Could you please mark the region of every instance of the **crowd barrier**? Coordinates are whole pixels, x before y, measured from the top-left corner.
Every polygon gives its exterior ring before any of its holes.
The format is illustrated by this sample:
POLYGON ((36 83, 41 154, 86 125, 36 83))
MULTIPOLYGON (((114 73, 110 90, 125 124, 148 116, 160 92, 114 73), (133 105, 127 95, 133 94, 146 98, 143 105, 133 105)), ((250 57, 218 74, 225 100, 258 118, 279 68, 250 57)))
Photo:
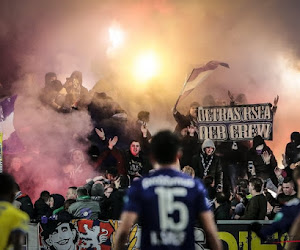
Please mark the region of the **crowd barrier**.
MULTIPOLYGON (((83 250, 87 249, 108 250, 113 248, 115 237, 115 233, 119 225, 119 221, 81 220, 75 220, 69 223, 58 223, 54 228, 46 225, 34 224, 29 224, 29 232, 24 249, 32 250, 43 249, 79 249, 83 250)), ((224 249, 237 250, 247 250, 251 249, 268 250, 276 250, 283 249, 287 238, 287 234, 281 235, 275 234, 267 242, 263 242, 254 233, 250 231, 250 224, 254 221, 241 221, 231 220, 229 221, 220 221, 217 223, 219 236, 223 243, 224 249)), ((136 224, 131 229, 127 245, 129 250, 140 249, 141 228, 136 224)), ((195 228, 195 250, 209 249, 206 246, 206 238, 202 228, 195 228)), ((270 224, 270 221, 259 221, 262 225, 270 224)))

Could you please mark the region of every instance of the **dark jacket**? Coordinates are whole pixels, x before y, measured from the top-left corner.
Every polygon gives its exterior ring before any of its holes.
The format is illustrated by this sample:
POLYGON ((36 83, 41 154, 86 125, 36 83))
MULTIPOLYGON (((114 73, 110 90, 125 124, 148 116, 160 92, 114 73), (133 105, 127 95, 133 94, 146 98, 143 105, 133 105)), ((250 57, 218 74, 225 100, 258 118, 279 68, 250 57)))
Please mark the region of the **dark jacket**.
POLYGON ((176 111, 176 113, 173 113, 173 115, 177 123, 176 127, 174 132, 179 135, 182 129, 188 127, 186 126, 194 125, 194 126, 196 125, 193 118, 190 114, 186 115, 182 115, 180 112, 176 111))
POLYGON ((34 217, 34 210, 32 202, 29 196, 25 194, 21 194, 18 198, 15 199, 21 203, 20 209, 25 212, 29 215, 30 219, 33 219, 34 217))
POLYGON ((123 209, 124 201, 124 197, 126 193, 126 190, 124 189, 117 189, 119 190, 114 190, 111 194, 109 198, 104 197, 103 203, 101 205, 101 209, 102 213, 101 215, 101 219, 106 220, 111 219, 115 220, 119 220, 123 209))
POLYGON ((213 156, 213 159, 210 166, 209 167, 207 175, 209 175, 213 177, 215 181, 215 186, 216 188, 218 184, 222 184, 223 186, 223 179, 222 174, 223 176, 221 162, 219 157, 213 154, 212 156, 208 156, 206 154, 202 153, 200 154, 194 155, 192 159, 192 167, 195 171, 195 177, 202 179, 205 177, 204 174, 204 167, 202 163, 202 159, 201 154, 203 157, 205 162, 209 162, 209 161, 213 156))
POLYGON ((292 169, 290 169, 290 165, 299 161, 300 161, 300 148, 297 148, 297 143, 293 142, 291 142, 286 145, 285 155, 287 166, 285 169, 288 175, 288 176, 292 176, 292 169))
POLYGON ((214 216, 216 221, 219 220, 229 220, 230 218, 230 210, 231 208, 229 203, 226 202, 222 204, 221 203, 219 207, 214 210, 214 216))
POLYGON ((192 162, 192 158, 199 150, 200 145, 199 144, 198 138, 196 135, 192 137, 188 135, 182 138, 181 137, 182 156, 180 159, 180 164, 181 168, 182 168, 188 165, 189 166, 191 166, 192 162))
POLYGON ((50 217, 51 216, 53 211, 52 210, 49 206, 49 205, 46 204, 43 199, 39 198, 34 204, 34 214, 35 218, 39 220, 42 216, 50 217))
POLYGON ((247 161, 253 161, 253 163, 255 167, 256 176, 261 178, 264 180, 271 178, 275 185, 277 184, 276 181, 277 179, 275 175, 274 170, 277 166, 277 162, 274 155, 272 151, 268 146, 264 145, 262 152, 267 151, 270 155, 271 153, 271 159, 269 164, 268 165, 263 161, 262 154, 258 155, 256 151, 256 147, 254 146, 249 150, 247 159, 249 160, 247 161))
POLYGON ((96 164, 96 168, 101 171, 103 171, 109 167, 113 166, 114 165, 106 166, 103 164, 106 159, 112 156, 115 160, 119 176, 120 175, 128 175, 132 178, 134 178, 133 171, 137 172, 141 175, 143 176, 149 172, 149 171, 152 167, 150 162, 147 156, 145 156, 143 152, 140 152, 138 157, 133 156, 129 150, 122 150, 115 148, 114 147, 111 151, 108 147, 106 150, 101 153, 96 164))
POLYGON ((244 215, 239 218, 242 220, 264 220, 267 213, 267 202, 266 198, 262 193, 251 198, 245 209, 245 211, 244 215))

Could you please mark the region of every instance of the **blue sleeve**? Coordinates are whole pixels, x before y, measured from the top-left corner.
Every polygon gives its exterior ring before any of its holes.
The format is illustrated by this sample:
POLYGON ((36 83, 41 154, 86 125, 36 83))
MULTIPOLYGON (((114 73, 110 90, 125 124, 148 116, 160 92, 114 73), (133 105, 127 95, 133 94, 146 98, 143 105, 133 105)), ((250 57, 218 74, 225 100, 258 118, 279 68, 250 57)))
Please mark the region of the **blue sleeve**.
POLYGON ((196 213, 198 214, 202 212, 210 211, 209 205, 207 197, 207 192, 203 184, 199 180, 195 180, 196 188, 195 186, 196 196, 195 205, 196 209, 196 213))
POLYGON ((134 212, 140 214, 141 208, 141 198, 140 194, 142 190, 141 184, 141 180, 135 180, 137 181, 133 181, 131 187, 128 189, 127 194, 124 199, 124 207, 123 211, 134 212))

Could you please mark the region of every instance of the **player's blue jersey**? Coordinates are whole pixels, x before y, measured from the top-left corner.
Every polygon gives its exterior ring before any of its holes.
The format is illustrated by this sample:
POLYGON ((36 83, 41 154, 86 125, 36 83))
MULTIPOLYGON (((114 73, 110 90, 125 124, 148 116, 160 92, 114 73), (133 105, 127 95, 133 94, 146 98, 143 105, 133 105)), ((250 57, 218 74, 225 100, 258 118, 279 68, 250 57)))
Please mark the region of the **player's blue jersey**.
POLYGON ((192 178, 178 171, 169 168, 167 169, 160 169, 141 179, 133 182, 131 187, 128 191, 127 197, 125 203, 124 211, 129 211, 138 213, 140 223, 142 230, 141 249, 194 249, 194 223, 200 212, 209 211, 206 196, 206 191, 201 181, 192 178))

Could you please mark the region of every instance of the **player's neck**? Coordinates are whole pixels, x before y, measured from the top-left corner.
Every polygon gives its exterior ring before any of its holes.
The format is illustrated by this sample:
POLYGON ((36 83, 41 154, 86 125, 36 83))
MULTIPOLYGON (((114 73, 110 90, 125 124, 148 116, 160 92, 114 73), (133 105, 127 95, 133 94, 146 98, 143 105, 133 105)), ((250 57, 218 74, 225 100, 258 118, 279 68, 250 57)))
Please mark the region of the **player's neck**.
POLYGON ((171 169, 175 170, 180 171, 180 165, 176 164, 178 163, 173 163, 171 164, 159 164, 158 169, 171 169))

